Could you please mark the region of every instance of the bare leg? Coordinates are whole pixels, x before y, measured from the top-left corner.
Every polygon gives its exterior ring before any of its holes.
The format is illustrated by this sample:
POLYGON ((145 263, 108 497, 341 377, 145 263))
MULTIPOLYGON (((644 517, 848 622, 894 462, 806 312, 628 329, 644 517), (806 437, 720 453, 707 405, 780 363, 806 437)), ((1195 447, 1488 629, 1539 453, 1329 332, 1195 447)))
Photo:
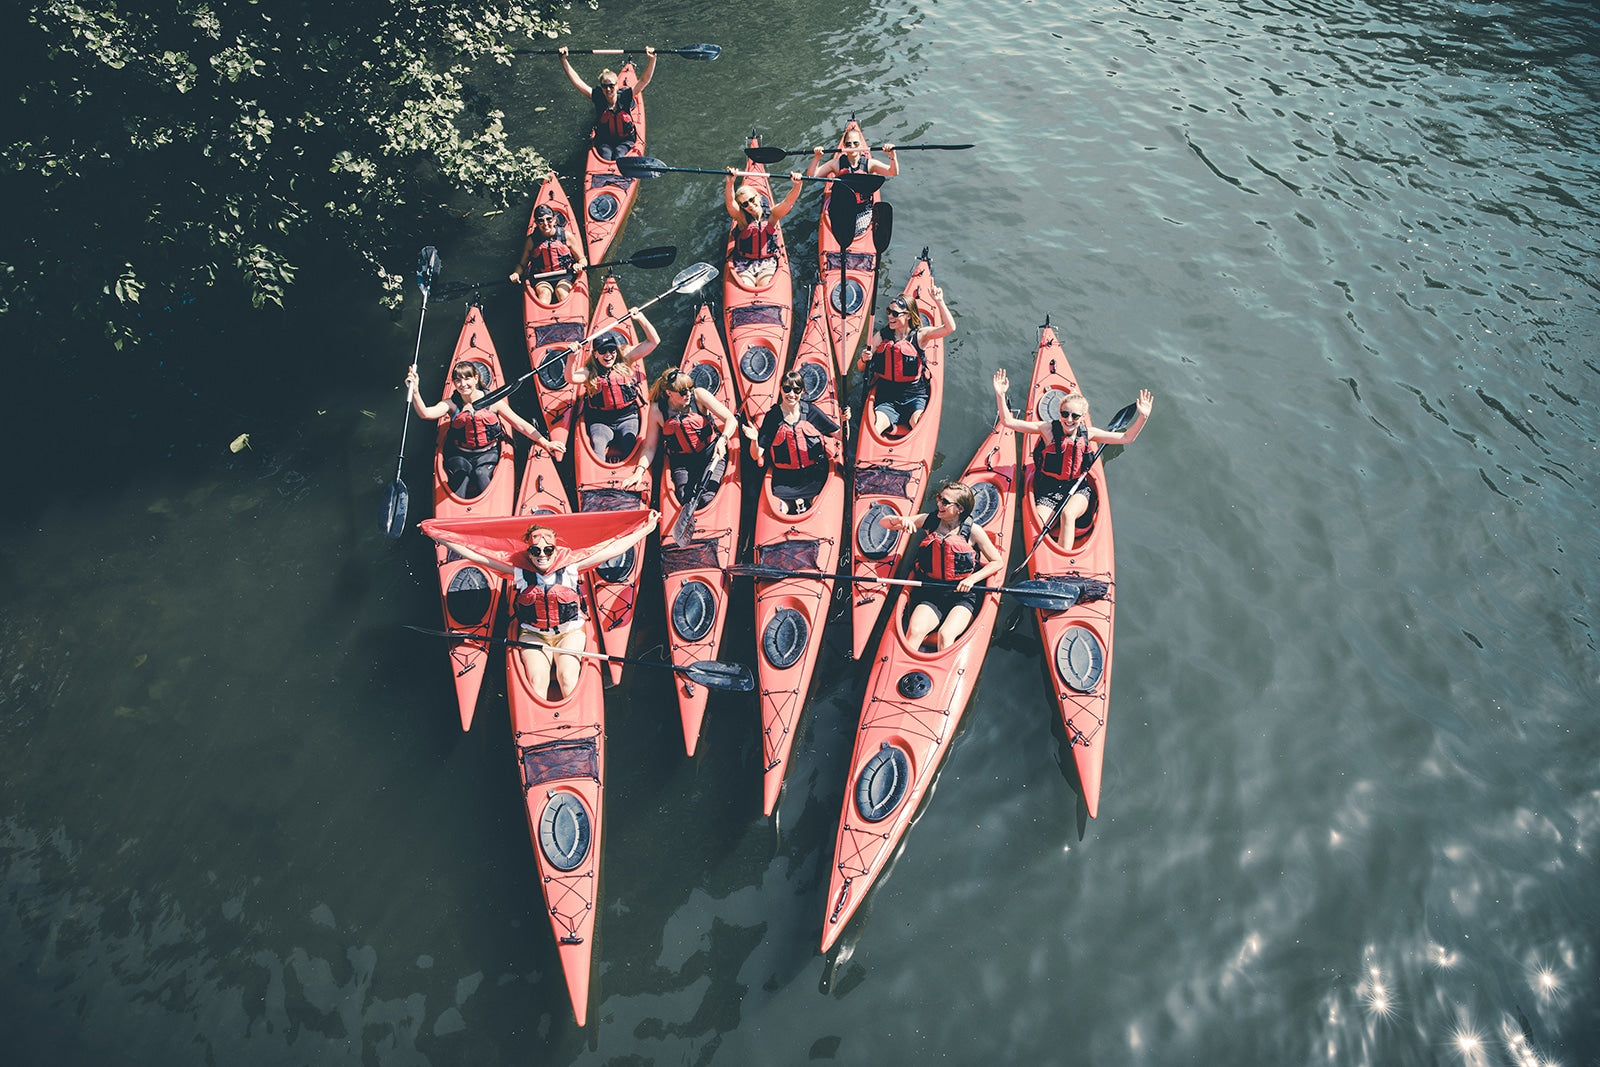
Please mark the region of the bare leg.
POLYGON ((914 650, 920 650, 925 639, 940 625, 940 613, 932 604, 920 603, 913 608, 906 626, 906 635, 907 645, 914 650))
MULTIPOLYGON (((557 682, 563 698, 570 697, 576 689, 582 664, 582 657, 562 654, 556 667, 557 682)), ((558 648, 584 651, 586 644, 586 631, 580 627, 563 635, 557 644, 558 648)))
POLYGON ((550 655, 542 648, 521 648, 520 653, 525 671, 528 677, 531 689, 540 700, 549 700, 550 666, 550 655))
POLYGON ((973 617, 972 612, 962 604, 953 607, 940 626, 935 639, 935 648, 941 650, 948 647, 965 632, 973 617))

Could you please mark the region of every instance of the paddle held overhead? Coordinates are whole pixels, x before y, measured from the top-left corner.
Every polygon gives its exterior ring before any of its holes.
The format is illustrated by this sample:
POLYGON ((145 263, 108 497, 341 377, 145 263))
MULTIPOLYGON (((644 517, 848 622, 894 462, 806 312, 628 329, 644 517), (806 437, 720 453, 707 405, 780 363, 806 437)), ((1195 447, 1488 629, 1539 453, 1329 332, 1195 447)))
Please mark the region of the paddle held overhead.
MULTIPOLYGON (((386 491, 383 526, 385 535, 393 540, 399 538, 404 530, 407 516, 409 495, 401 476, 412 398, 409 388, 406 399, 406 420, 404 424, 397 462, 396 476, 386 491)), ((442 269, 442 261, 436 248, 430 245, 420 250, 416 270, 416 280, 422 300, 416 345, 411 370, 415 372, 419 360, 423 324, 433 281, 442 269)))

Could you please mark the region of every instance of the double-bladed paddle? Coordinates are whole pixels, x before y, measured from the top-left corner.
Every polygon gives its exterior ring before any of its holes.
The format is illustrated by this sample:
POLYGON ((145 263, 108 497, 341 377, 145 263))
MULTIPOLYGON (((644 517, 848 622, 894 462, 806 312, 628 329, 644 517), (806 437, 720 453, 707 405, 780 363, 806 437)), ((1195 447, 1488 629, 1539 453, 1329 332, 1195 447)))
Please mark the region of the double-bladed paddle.
POLYGON ((559 648, 539 642, 526 642, 502 637, 434 629, 406 624, 406 628, 427 635, 452 639, 483 641, 509 647, 542 649, 550 653, 563 654, 617 663, 664 669, 683 675, 709 688, 746 692, 754 689, 754 679, 748 665, 716 660, 701 660, 682 666, 662 661, 620 657, 598 652, 559 648))
MULTIPOLYGON (((701 43, 674 49, 656 49, 655 55, 674 55, 697 61, 715 61, 720 55, 723 49, 718 45, 701 43)), ((644 46, 629 48, 583 49, 567 49, 568 55, 610 55, 643 54, 644 46)), ((512 50, 513 54, 526 55, 541 55, 560 54, 560 49, 541 49, 519 48, 512 50)))
MULTIPOLYGON (((401 476, 412 401, 412 391, 408 388, 405 401, 406 414, 398 456, 396 476, 386 492, 383 527, 385 535, 393 540, 399 538, 404 531, 407 515, 409 494, 401 476)), ((418 365, 423 324, 433 281, 442 269, 442 261, 436 248, 430 245, 420 250, 416 268, 416 282, 421 293, 422 304, 419 319, 416 348, 410 369, 414 372, 418 365)))
MULTIPOLYGON (((665 173, 687 173, 729 177, 730 171, 701 168, 672 167, 655 157, 636 155, 624 155, 615 160, 619 173, 624 177, 634 179, 653 179, 665 173)), ((868 198, 881 187, 886 178, 877 174, 848 174, 830 178, 802 176, 802 181, 840 184, 845 186, 862 199, 868 198)), ((767 172, 733 171, 732 175, 751 177, 771 177, 767 172)))
POLYGON ((699 499, 709 485, 712 475, 719 465, 714 457, 706 466, 697 484, 686 497, 679 514, 668 533, 674 544, 680 547, 685 547, 691 542, 695 528, 697 507, 699 499))
MULTIPOLYGON (((745 154, 751 162, 766 165, 777 163, 789 156, 813 155, 813 149, 788 150, 771 146, 754 146, 745 149, 745 154)), ((919 145, 895 145, 895 151, 926 150, 937 150, 946 151, 973 149, 974 144, 921 144, 919 145)))
MULTIPOLYGON (((1066 579, 1033 579, 1014 586, 993 586, 980 584, 972 587, 973 592, 1015 596, 1023 605, 1049 611, 1064 611, 1076 602, 1081 592, 1080 584, 1066 579)), ((798 578, 950 589, 957 588, 958 583, 942 581, 884 578, 876 576, 814 571, 794 571, 756 565, 737 565, 728 568, 729 573, 771 579, 798 578)))
MULTIPOLYGON (((1090 470, 1106 446, 1102 445, 1085 459, 1081 473, 1054 509, 1035 540, 1028 553, 1012 572, 1013 577, 1021 573, 1060 517, 1066 505, 1083 484, 1090 470)), ((1131 403, 1117 412, 1105 428, 1113 432, 1120 432, 1132 424, 1137 414, 1137 406, 1131 403)))
POLYGON ((670 295, 697 291, 720 274, 710 263, 697 262, 678 274, 670 288, 647 301, 630 309, 619 318, 561 349, 552 349, 541 363, 510 382, 488 392, 472 405, 481 410, 515 391, 529 379, 535 376, 546 366, 557 359, 564 360, 600 335, 625 322, 635 313, 651 306, 670 295))

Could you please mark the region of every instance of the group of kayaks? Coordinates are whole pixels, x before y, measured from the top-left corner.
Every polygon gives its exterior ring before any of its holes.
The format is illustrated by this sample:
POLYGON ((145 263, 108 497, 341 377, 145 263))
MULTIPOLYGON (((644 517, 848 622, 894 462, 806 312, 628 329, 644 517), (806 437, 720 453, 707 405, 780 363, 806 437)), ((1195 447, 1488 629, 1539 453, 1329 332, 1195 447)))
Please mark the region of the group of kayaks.
MULTIPOLYGON (((576 271, 566 296, 547 304, 523 286, 526 349, 543 426, 571 451, 571 496, 551 449, 531 443, 519 471, 508 436, 487 491, 469 500, 452 493, 444 477, 442 426, 435 462, 434 516, 422 529, 508 563, 523 549, 522 532, 537 517, 574 551, 634 531, 659 507, 659 559, 670 657, 686 752, 693 756, 702 731, 709 688, 694 669, 724 655, 723 632, 740 577, 753 584, 755 644, 755 683, 761 713, 762 811, 770 816, 778 802, 837 592, 849 601, 853 656, 871 661, 837 834, 820 945, 829 950, 895 853, 951 744, 975 687, 1003 598, 985 594, 966 632, 942 650, 909 647, 897 598, 917 533, 893 532, 880 519, 919 514, 928 496, 944 397, 944 342, 928 344, 929 403, 915 428, 878 433, 867 403, 856 412, 852 459, 842 444, 830 454, 827 478, 807 508, 791 514, 773 492, 770 476, 730 461, 723 481, 686 522, 664 462, 658 484, 643 490, 629 478, 646 438, 621 459, 596 454, 577 420, 576 388, 568 376, 571 348, 607 328, 636 339, 617 275, 607 272, 594 294, 585 271, 576 271)), ((605 687, 620 680, 647 560, 642 545, 587 572, 588 647, 604 655, 584 658, 579 683, 568 696, 534 690, 516 653, 505 654, 508 700, 529 829, 575 1017, 586 1023, 599 892, 605 779, 605 687)), ((786 249, 771 280, 754 288, 725 269, 721 315, 701 303, 677 366, 749 425, 777 403, 784 371, 800 372, 807 400, 841 425, 851 360, 871 316, 884 235, 865 228, 842 244, 825 208, 819 226, 818 276, 799 302, 786 249)), ((1065 595, 1036 608, 1052 682, 1090 816, 1097 811, 1110 679, 1114 566, 1109 499, 1102 470, 1091 466, 1094 514, 1067 550, 1045 536, 1027 499, 1033 468, 1015 433, 997 424, 960 472, 976 501, 972 517, 1008 562, 1019 525, 1030 578, 1101 582, 1107 594, 1088 601, 1065 595)), ((438 546, 438 577, 462 728, 470 729, 494 643, 517 644, 503 577, 438 546)), ((533 206, 556 211, 569 233, 583 232, 589 264, 602 263, 619 235, 640 184, 590 150, 579 215, 555 173, 543 180, 533 206)), ((1047 419, 1078 384, 1049 324, 1040 328, 1027 417, 1047 419)), ((507 381, 478 306, 469 306, 443 382, 460 361, 476 361, 485 384, 507 381)), ((932 262, 925 248, 903 290, 908 298, 931 304, 932 262)), ((743 181, 772 198, 758 163, 743 181)), ((643 97, 636 102, 637 152, 644 152, 643 97)), ((630 62, 619 71, 623 86, 636 77, 630 62)))

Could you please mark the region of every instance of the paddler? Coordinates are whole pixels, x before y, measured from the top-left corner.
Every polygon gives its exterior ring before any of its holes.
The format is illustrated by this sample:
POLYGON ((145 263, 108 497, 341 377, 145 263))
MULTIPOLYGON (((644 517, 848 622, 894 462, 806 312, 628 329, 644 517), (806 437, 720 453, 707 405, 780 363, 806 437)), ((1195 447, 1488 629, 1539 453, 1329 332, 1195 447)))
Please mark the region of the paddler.
POLYGON ((414 366, 408 371, 405 382, 415 412, 423 419, 448 420, 443 447, 443 466, 450 491, 463 499, 475 498, 485 492, 499 462, 505 424, 559 456, 556 444, 515 412, 504 397, 481 411, 473 405, 494 383, 485 380, 489 372, 485 364, 472 360, 463 360, 456 363, 451 372, 452 390, 436 404, 425 405, 418 391, 418 375, 414 366))
POLYGON ((577 687, 582 657, 560 654, 560 650, 587 651, 584 608, 581 592, 581 574, 637 546, 655 528, 660 516, 652 510, 647 521, 631 533, 606 540, 581 553, 560 545, 553 529, 534 523, 523 533, 527 549, 514 558, 514 564, 508 564, 441 537, 434 540, 461 556, 511 577, 516 585, 510 607, 518 624, 519 639, 533 646, 518 649, 534 695, 547 701, 553 656, 557 659, 554 672, 561 700, 570 697, 577 687))
POLYGON ((736 416, 709 391, 694 384, 693 378, 676 367, 665 370, 651 387, 649 417, 645 440, 630 486, 644 485, 659 444, 667 454, 673 489, 681 506, 697 510, 714 497, 726 471, 729 443, 739 430, 736 416), (685 500, 693 486, 697 486, 710 468, 711 473, 697 500, 685 500))
POLYGON ((569 49, 562 45, 558 51, 563 69, 572 85, 592 103, 595 109, 595 118, 591 133, 591 147, 601 160, 610 161, 633 152, 637 142, 637 130, 634 116, 636 103, 653 76, 658 57, 654 46, 647 46, 644 50, 649 62, 633 87, 619 87, 619 74, 607 68, 601 71, 597 85, 591 87, 576 72, 568 59, 569 49))
MULTIPOLYGON (((848 174, 879 174, 887 178, 898 175, 898 160, 892 142, 881 146, 888 160, 881 160, 874 158, 859 125, 851 119, 841 141, 841 150, 835 157, 823 162, 824 149, 820 146, 813 147, 813 157, 805 173, 812 177, 833 178, 848 174)), ((872 198, 870 194, 864 199, 852 190, 847 190, 848 194, 855 197, 857 209, 855 235, 860 236, 871 226, 872 198)), ((830 185, 828 196, 835 195, 836 187, 830 185)))
POLYGON ((729 267, 740 284, 750 289, 761 288, 771 281, 778 268, 781 245, 780 221, 796 203, 802 188, 802 174, 797 171, 790 174, 791 187, 785 199, 775 205, 770 205, 765 195, 749 184, 736 184, 735 169, 730 167, 725 184, 726 207, 733 221, 734 245, 729 267))
POLYGON ((841 427, 822 410, 804 399, 804 377, 798 370, 790 370, 780 381, 780 400, 764 414, 759 429, 747 428, 746 434, 752 438, 751 454, 757 465, 764 465, 772 471, 771 492, 790 515, 803 513, 823 487, 829 474, 830 460, 839 456, 838 436, 841 427))
POLYGON ((534 210, 532 224, 527 235, 518 266, 509 277, 514 282, 530 281, 536 299, 547 306, 564 301, 571 291, 577 273, 588 265, 577 241, 569 241, 565 228, 565 219, 548 205, 540 204, 534 210), (531 276, 555 271, 567 271, 559 277, 532 280, 531 276))
POLYGON ((922 310, 915 300, 901 295, 894 297, 887 306, 885 327, 880 328, 875 346, 863 346, 856 364, 857 370, 871 370, 866 386, 870 391, 863 405, 870 405, 875 431, 882 436, 895 425, 917 426, 930 397, 925 349, 929 343, 952 334, 954 321, 940 286, 933 285, 931 290, 937 315, 929 325, 922 325, 922 310))
POLYGON ((905 517, 889 514, 879 517, 881 527, 910 532, 922 527, 926 531, 913 563, 912 576, 915 581, 956 582, 956 588, 917 586, 910 590, 909 615, 905 629, 907 646, 919 651, 925 639, 937 629, 934 639, 935 651, 945 649, 965 632, 977 610, 980 594, 975 585, 1003 568, 1003 559, 982 526, 970 520, 976 497, 970 487, 961 482, 946 482, 937 493, 934 512, 905 517))
POLYGON ((609 463, 620 462, 634 451, 639 439, 641 409, 645 401, 648 385, 643 360, 659 344, 659 333, 640 309, 630 309, 628 315, 637 325, 643 340, 634 344, 628 343, 625 335, 614 329, 603 332, 591 342, 590 355, 583 365, 569 373, 569 380, 578 387, 579 402, 576 413, 589 436, 591 447, 596 456, 609 463))
POLYGON ((1000 418, 1007 429, 1040 435, 1033 448, 1034 477, 1032 503, 1042 528, 1059 510, 1060 514, 1052 533, 1061 549, 1071 549, 1080 522, 1086 527, 1093 520, 1094 490, 1091 481, 1084 475, 1090 458, 1097 453, 1090 446, 1129 445, 1138 437, 1153 407, 1153 394, 1147 389, 1141 389, 1136 402, 1137 418, 1125 431, 1117 432, 1089 425, 1087 401, 1081 393, 1072 393, 1061 400, 1056 417, 1046 421, 1027 421, 1013 416, 1007 405, 1008 375, 1003 368, 994 372, 993 383, 1000 418))

